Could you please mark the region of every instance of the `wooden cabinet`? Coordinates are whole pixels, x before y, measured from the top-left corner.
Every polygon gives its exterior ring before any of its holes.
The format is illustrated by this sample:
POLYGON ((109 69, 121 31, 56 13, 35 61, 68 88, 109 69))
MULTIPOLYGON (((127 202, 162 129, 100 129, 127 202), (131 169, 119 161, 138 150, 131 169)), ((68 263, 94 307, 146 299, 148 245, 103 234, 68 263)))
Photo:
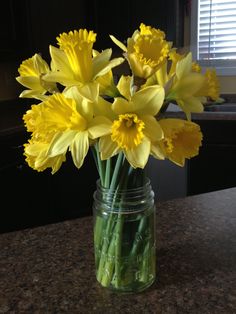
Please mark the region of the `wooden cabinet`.
POLYGON ((187 195, 190 195, 208 192, 232 187, 236 187, 236 136, 235 138, 236 130, 236 120, 200 120, 196 122, 200 125, 204 136, 203 143, 198 156, 191 159, 188 163, 187 195))

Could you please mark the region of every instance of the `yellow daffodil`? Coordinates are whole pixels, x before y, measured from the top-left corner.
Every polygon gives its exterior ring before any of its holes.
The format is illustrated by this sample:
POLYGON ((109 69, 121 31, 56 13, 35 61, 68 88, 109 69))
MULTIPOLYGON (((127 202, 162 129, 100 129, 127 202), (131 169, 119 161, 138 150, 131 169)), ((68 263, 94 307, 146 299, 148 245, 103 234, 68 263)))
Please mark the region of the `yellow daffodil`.
POLYGON ((76 85, 81 96, 92 102, 97 101, 99 90, 99 83, 95 81, 97 78, 106 74, 114 67, 122 63, 125 59, 121 58, 110 60, 112 51, 111 49, 107 49, 93 57, 93 45, 96 39, 96 34, 83 28, 78 31, 71 31, 68 33, 64 33, 57 37, 58 42, 60 49, 50 45, 50 52, 52 60, 52 68, 53 72, 47 75, 45 79, 52 82, 57 82, 68 88, 76 85))
POLYGON ((32 133, 32 138, 25 147, 25 154, 30 166, 39 171, 43 170, 48 167, 51 167, 54 174, 60 167, 65 158, 68 148, 71 153, 74 163, 77 168, 81 167, 89 148, 90 140, 94 139, 107 134, 111 126, 111 122, 107 118, 99 116, 93 118, 93 110, 91 104, 82 99, 76 88, 70 90, 66 96, 60 93, 52 95, 45 101, 38 105, 33 106, 24 116, 24 120, 28 131, 32 133), (73 98, 66 97, 73 95, 73 98))
POLYGON ((220 95, 220 86, 219 82, 215 69, 208 69, 210 68, 206 69, 204 76, 205 80, 203 85, 202 87, 198 92, 198 93, 200 96, 204 96, 210 100, 211 101, 215 101, 219 99, 220 95))
POLYGON ((173 48, 169 53, 169 60, 171 61, 171 65, 168 75, 170 79, 171 77, 171 76, 175 74, 176 70, 177 63, 185 57, 185 54, 183 54, 177 53, 176 48, 173 48))
POLYGON ((28 90, 24 90, 19 97, 30 98, 35 98, 41 100, 45 100, 47 96, 44 95, 48 92, 53 93, 57 91, 56 82, 46 82, 44 79, 45 74, 50 73, 49 65, 45 62, 39 54, 35 54, 34 56, 22 62, 18 70, 20 76, 16 77, 16 80, 22 85, 28 88, 28 90))
POLYGON ((202 74, 198 73, 192 71, 192 54, 190 53, 185 57, 177 62, 176 69, 176 73, 166 94, 166 100, 171 101, 175 100, 180 107, 185 113, 189 121, 190 120, 192 111, 198 113, 203 111, 203 107, 201 99, 198 95, 199 90, 200 90, 204 83, 204 78, 202 74))
MULTIPOLYGON (((151 86, 132 94, 130 87, 130 77, 126 77, 122 76, 117 86, 120 92, 124 97, 117 97, 112 105, 112 109, 116 115, 111 127, 111 134, 101 137, 99 144, 100 145, 101 157, 103 159, 107 159, 121 151, 123 151, 128 161, 132 166, 134 168, 144 168, 147 162, 149 155, 152 151, 152 146, 155 141, 162 139, 163 133, 161 128, 154 116, 158 113, 163 103, 164 97, 164 91, 162 87, 158 86, 151 86)), ((160 158, 163 158, 160 153, 160 158)))
POLYGON ((161 30, 147 26, 141 22, 140 27, 140 31, 136 30, 133 34, 131 38, 128 38, 127 43, 127 47, 113 36, 110 36, 114 43, 118 45, 125 53, 124 54, 128 61, 133 74, 135 76, 146 79, 151 76, 154 72, 158 70, 165 61, 168 55, 171 45, 172 44, 165 40, 165 34, 161 30))
POLYGON ((194 72, 201 73, 201 66, 196 62, 192 62, 192 71, 194 72))
MULTIPOLYGON (((97 77, 95 81, 96 82, 99 84, 99 95, 104 96, 113 97, 111 98, 119 96, 119 92, 115 85, 114 80, 112 69, 105 74, 97 77)), ((100 54, 98 51, 93 49, 93 57, 95 57, 99 55, 100 54)))
POLYGON ((186 157, 188 159, 198 155, 202 140, 202 134, 199 125, 190 121, 179 119, 163 119, 159 121, 159 122, 164 133, 164 137, 159 143, 159 147, 162 152, 164 156, 176 164, 180 166, 184 166, 186 157))

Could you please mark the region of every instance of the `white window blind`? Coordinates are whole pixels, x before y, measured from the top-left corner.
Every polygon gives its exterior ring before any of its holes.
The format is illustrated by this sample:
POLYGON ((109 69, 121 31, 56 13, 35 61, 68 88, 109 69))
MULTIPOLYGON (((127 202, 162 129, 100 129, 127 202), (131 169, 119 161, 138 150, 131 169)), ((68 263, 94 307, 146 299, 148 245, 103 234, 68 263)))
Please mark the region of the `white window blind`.
POLYGON ((203 66, 234 67, 236 68, 236 0, 193 0, 192 3, 196 3, 193 14, 195 14, 194 20, 196 20, 197 32, 196 31, 196 27, 192 24, 193 28, 191 32, 196 32, 191 36, 196 41, 194 45, 196 50, 195 53, 196 58, 203 66))

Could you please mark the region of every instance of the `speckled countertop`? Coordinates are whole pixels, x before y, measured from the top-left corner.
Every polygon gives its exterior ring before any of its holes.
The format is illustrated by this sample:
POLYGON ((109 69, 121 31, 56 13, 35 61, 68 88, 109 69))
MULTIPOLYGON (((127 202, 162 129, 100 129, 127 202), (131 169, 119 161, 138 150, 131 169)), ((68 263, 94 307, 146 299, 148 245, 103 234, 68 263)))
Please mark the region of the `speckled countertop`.
POLYGON ((224 190, 170 201, 157 204, 157 262, 158 274, 156 282, 147 290, 135 295, 122 295, 111 292, 99 286, 95 279, 92 236, 92 218, 88 217, 21 231, 0 234, 0 313, 140 313, 182 314, 186 313, 217 314, 224 314, 236 313, 236 188, 224 190))

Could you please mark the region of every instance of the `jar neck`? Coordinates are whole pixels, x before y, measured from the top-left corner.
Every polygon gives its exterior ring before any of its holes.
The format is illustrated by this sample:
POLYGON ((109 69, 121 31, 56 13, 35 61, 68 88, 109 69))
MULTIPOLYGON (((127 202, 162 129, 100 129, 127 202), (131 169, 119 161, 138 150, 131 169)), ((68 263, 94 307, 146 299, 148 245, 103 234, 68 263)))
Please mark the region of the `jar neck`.
POLYGON ((94 200, 97 205, 102 205, 103 210, 111 211, 115 213, 134 213, 146 210, 154 205, 154 193, 151 186, 149 178, 145 178, 144 185, 135 188, 117 189, 111 189, 102 187, 99 179, 97 182, 97 189, 94 194, 94 200))

